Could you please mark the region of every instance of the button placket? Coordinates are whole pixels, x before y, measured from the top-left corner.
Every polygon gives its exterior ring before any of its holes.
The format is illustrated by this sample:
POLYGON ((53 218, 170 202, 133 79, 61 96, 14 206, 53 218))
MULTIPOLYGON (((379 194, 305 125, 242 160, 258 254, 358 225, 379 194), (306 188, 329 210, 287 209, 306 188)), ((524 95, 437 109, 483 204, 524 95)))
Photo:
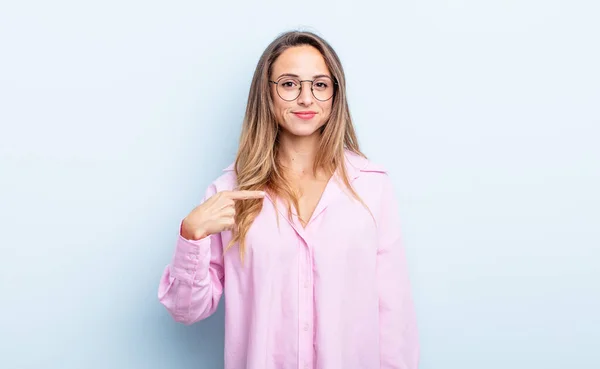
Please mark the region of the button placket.
POLYGON ((312 330, 313 314, 313 289, 311 288, 312 272, 312 254, 310 246, 308 242, 304 241, 300 245, 299 251, 301 255, 299 259, 299 273, 298 277, 299 287, 299 312, 298 321, 300 330, 299 331, 299 368, 309 368, 308 363, 312 363, 313 357, 313 334, 312 330))

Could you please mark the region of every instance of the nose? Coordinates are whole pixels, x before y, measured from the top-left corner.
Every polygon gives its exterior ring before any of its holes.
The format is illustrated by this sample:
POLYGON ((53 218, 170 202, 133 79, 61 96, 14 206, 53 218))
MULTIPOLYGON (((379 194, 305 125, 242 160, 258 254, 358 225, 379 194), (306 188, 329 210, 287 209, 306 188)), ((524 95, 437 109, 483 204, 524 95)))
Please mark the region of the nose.
POLYGON ((313 103, 313 99, 312 90, 311 91, 312 83, 309 81, 304 82, 306 83, 302 82, 302 86, 298 100, 297 99, 298 103, 299 104, 303 106, 309 106, 313 103))

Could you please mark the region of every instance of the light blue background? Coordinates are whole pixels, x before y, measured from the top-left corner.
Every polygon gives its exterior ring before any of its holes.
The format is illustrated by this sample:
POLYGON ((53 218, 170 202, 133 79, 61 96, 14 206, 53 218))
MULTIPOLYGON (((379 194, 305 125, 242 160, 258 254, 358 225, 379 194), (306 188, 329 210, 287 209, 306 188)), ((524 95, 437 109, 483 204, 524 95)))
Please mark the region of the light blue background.
POLYGON ((137 1, 69 2, 9 1, 0 5, 0 328, 0 368, 99 369, 220 368, 223 360, 223 304, 214 317, 189 328, 174 322, 157 300, 157 283, 172 254, 180 220, 198 203, 207 185, 233 160, 251 76, 261 52, 279 32, 298 27, 318 32, 333 44, 343 61, 348 77, 350 104, 364 152, 390 170, 398 192, 421 335, 423 369, 600 369, 600 269, 600 24, 599 2, 542 0, 361 2, 259 2, 137 1))

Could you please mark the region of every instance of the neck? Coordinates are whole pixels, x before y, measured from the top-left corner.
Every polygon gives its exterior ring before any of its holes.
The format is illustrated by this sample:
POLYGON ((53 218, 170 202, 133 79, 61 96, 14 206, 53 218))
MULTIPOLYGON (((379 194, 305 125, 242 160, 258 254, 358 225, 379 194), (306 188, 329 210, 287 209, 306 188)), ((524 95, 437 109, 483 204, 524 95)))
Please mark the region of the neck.
POLYGON ((314 134, 310 136, 294 136, 282 130, 279 137, 279 161, 287 170, 291 174, 302 177, 305 176, 314 176, 313 168, 319 145, 319 134, 314 134))

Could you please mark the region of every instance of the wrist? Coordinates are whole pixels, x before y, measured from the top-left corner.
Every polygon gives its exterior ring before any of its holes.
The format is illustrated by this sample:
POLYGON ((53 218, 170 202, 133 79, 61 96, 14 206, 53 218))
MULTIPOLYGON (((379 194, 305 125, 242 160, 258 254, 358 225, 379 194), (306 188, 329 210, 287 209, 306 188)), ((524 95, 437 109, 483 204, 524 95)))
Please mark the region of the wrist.
POLYGON ((209 235, 204 229, 200 228, 201 229, 197 229, 193 234, 194 241, 195 240, 200 240, 209 236, 209 235))
POLYGON ((184 219, 181 224, 180 229, 180 235, 187 240, 196 241, 208 236, 208 234, 201 228, 194 230, 188 225, 185 219, 184 219))

